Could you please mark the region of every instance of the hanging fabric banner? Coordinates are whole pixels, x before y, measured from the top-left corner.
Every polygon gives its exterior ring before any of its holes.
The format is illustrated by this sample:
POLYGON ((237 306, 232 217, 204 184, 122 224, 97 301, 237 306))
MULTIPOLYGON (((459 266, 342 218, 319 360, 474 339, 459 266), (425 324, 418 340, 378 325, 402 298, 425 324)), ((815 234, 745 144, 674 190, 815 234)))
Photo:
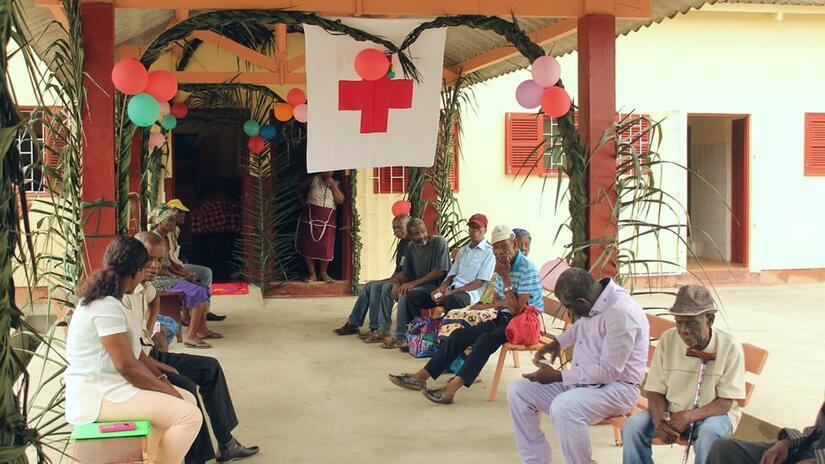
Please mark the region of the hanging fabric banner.
MULTIPOLYGON (((333 35, 316 26, 304 25, 307 84, 308 116, 307 169, 309 173, 368 167, 401 166, 432 167, 437 141, 446 28, 425 30, 408 51, 421 76, 419 83, 405 76, 396 57, 392 56, 392 66, 381 56, 387 51, 375 43, 357 41, 346 35, 333 35)), ((344 18, 344 23, 398 44, 423 21, 344 18)))

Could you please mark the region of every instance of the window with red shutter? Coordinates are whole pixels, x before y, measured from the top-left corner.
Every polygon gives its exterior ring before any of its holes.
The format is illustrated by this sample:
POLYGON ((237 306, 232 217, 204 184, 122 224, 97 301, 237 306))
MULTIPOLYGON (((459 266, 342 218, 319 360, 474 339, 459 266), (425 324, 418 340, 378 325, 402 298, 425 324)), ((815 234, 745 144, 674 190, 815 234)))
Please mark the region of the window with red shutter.
POLYGON ((545 170, 543 157, 545 149, 544 144, 544 115, 532 113, 506 113, 505 118, 505 174, 511 175, 544 174, 545 170))
POLYGON ((804 176, 825 176, 825 113, 805 113, 804 164, 804 176))
POLYGON ((375 194, 401 194, 406 193, 409 177, 409 168, 401 166, 395 166, 391 167, 387 167, 373 168, 373 185, 375 194))
MULTIPOLYGON (((625 114, 619 113, 616 120, 622 124, 618 128, 617 140, 620 145, 619 152, 617 155, 617 162, 619 166, 625 163, 632 163, 633 156, 630 149, 638 155, 651 151, 650 115, 646 114, 625 114)), ((625 174, 631 176, 635 175, 635 169, 631 169, 625 174)))

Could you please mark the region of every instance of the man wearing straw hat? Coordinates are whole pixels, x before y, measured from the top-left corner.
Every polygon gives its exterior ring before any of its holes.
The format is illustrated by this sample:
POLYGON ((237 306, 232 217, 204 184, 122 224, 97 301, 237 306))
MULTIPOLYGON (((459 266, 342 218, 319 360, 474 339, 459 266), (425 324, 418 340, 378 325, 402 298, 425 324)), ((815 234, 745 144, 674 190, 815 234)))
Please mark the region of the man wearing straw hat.
POLYGON ((704 464, 714 441, 730 435, 735 430, 742 414, 736 399, 745 399, 744 358, 741 344, 729 333, 712 327, 717 309, 710 291, 701 285, 689 285, 680 288, 675 301, 669 313, 675 317, 676 327, 665 332, 657 344, 645 386, 650 408, 633 416, 622 427, 624 463, 652 463, 651 441, 656 437, 668 444, 676 442, 679 437, 691 435, 695 442, 695 463, 704 464), (698 406, 694 409, 702 361, 702 353, 707 353, 698 406))

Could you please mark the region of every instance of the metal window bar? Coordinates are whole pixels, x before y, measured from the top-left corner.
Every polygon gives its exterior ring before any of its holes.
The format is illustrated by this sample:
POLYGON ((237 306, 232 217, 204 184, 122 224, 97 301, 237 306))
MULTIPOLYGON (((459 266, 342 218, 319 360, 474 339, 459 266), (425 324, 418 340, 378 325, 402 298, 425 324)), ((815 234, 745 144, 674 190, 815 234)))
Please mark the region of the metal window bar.
MULTIPOLYGON (((25 130, 21 130, 17 132, 16 140, 17 148, 20 155, 20 160, 24 175, 24 187, 26 192, 31 192, 35 193, 44 191, 42 160, 40 158, 42 155, 42 151, 38 152, 37 147, 31 137, 31 133, 25 130)), ((42 121, 37 121, 33 129, 36 136, 36 141, 42 149, 45 138, 45 128, 42 121)), ((33 115, 33 111, 21 111, 24 117, 28 118, 33 115)))

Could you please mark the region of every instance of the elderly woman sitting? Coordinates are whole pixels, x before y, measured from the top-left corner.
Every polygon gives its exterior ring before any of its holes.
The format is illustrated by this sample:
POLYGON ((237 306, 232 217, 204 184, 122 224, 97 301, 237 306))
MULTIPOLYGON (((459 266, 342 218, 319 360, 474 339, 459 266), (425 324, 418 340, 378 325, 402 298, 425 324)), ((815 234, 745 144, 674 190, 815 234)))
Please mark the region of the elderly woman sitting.
MULTIPOLYGON (((210 290, 205 286, 189 280, 195 278, 187 274, 181 275, 172 268, 169 264, 168 248, 162 271, 151 282, 159 293, 168 292, 183 294, 185 309, 190 312, 188 333, 184 339, 184 345, 191 348, 211 348, 210 344, 202 339, 224 338, 221 334, 208 330, 206 319, 209 308, 210 290)), ((152 221, 155 225, 154 232, 166 241, 167 236, 174 232, 176 225, 176 210, 165 205, 159 205, 151 214, 152 221)))
POLYGON ((74 425, 88 424, 97 421, 125 421, 137 419, 150 419, 149 453, 153 463, 180 463, 201 428, 202 417, 190 392, 173 387, 165 375, 153 371, 140 360, 146 356, 141 350, 140 334, 134 325, 129 322, 128 311, 120 301, 124 293, 131 293, 143 279, 143 270, 148 260, 148 254, 143 244, 134 238, 121 236, 116 238, 106 249, 104 259, 105 269, 91 275, 79 291, 79 303, 72 316, 67 335, 66 350, 68 365, 64 374, 65 388, 65 415, 68 422, 74 425))

